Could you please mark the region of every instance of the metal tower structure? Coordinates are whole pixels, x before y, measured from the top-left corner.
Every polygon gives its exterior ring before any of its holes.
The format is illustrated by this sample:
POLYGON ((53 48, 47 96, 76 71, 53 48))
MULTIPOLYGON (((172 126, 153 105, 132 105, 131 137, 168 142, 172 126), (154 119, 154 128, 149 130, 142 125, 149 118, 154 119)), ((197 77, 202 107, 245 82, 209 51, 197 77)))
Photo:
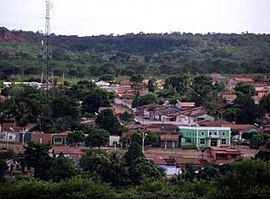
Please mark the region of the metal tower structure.
POLYGON ((45 23, 45 29, 44 38, 44 42, 42 42, 43 45, 44 55, 43 57, 46 65, 45 74, 45 82, 46 88, 45 86, 47 97, 48 98, 49 96, 48 91, 53 85, 53 76, 52 57, 52 47, 50 37, 51 34, 50 19, 51 4, 50 0, 45 0, 46 4, 46 8, 45 23))

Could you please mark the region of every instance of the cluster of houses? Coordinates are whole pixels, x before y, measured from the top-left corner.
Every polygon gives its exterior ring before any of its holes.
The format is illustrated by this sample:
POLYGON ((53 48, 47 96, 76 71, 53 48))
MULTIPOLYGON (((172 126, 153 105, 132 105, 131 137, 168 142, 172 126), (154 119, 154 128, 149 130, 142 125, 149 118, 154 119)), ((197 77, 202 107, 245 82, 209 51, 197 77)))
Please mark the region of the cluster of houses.
MULTIPOLYGON (((173 175, 182 172, 185 164, 190 163, 194 164, 197 168, 201 168, 207 163, 215 163, 220 164, 235 160, 239 160, 243 157, 241 151, 232 148, 231 144, 234 139, 241 140, 241 134, 250 131, 260 131, 256 125, 244 124, 239 125, 228 122, 221 119, 216 120, 213 116, 209 115, 203 107, 196 107, 194 102, 182 102, 178 101, 173 107, 167 103, 161 104, 150 104, 132 109, 130 103, 134 96, 130 80, 123 80, 114 86, 107 82, 103 81, 96 82, 96 85, 115 93, 115 101, 110 108, 116 116, 125 111, 129 113, 134 113, 134 123, 130 124, 126 126, 128 130, 122 134, 122 138, 126 139, 128 145, 131 141, 131 136, 133 132, 137 130, 145 132, 148 131, 158 134, 160 139, 160 143, 159 150, 175 150, 181 147, 188 155, 190 149, 197 151, 199 155, 192 157, 174 154, 152 153, 146 147, 145 156, 159 166, 166 169, 167 175, 173 175), (239 131, 238 135, 232 137, 231 132, 234 130, 239 131)), ((50 155, 57 157, 61 153, 72 160, 77 161, 80 159, 86 147, 82 146, 69 146, 67 140, 68 132, 54 134, 35 132, 31 131, 36 124, 30 124, 23 128, 17 126, 13 123, 1 124, 0 131, 0 142, 7 147, 10 142, 21 144, 21 147, 17 146, 17 151, 21 151, 24 144, 28 142, 33 141, 40 143, 51 144, 53 147, 50 155)), ((245 77, 233 78, 229 80, 218 74, 211 74, 209 75, 213 80, 213 84, 216 81, 227 81, 229 88, 233 89, 238 82, 244 82, 249 83, 255 86, 256 94, 254 99, 258 100, 263 96, 270 93, 270 86, 256 83, 250 78, 245 77)), ((109 147, 121 151, 123 144, 119 136, 110 136, 109 147)), ((223 96, 227 103, 231 103, 237 96, 226 92, 223 96)), ((85 119, 80 122, 84 125, 94 124, 94 120, 85 119)), ((164 85, 164 81, 158 80, 158 87, 162 89, 164 85)), ((142 90, 141 95, 147 94, 147 90, 142 90)), ((109 107, 101 107, 99 112, 105 109, 109 107)), ((41 88, 45 85, 33 85, 41 88)), ((7 82, 5 86, 11 86, 7 82)))

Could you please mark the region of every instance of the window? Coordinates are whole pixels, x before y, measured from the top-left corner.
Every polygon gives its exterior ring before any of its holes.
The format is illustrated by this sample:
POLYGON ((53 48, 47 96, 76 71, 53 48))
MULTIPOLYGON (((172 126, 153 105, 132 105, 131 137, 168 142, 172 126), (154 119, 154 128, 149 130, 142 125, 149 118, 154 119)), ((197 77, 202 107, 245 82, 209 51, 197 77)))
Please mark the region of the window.
POLYGON ((214 132, 214 135, 217 135, 217 132, 214 132))
POLYGON ((224 137, 226 133, 224 132, 222 132, 222 134, 224 137))
POLYGON ((226 139, 221 139, 221 143, 222 145, 226 145, 227 144, 226 139))
POLYGON ((200 144, 203 145, 205 144, 205 139, 203 138, 201 139, 200 140, 200 144))
POLYGON ((209 132, 209 136, 210 135, 213 133, 209 132))
POLYGON ((204 135, 204 132, 201 132, 201 135, 204 135))
POLYGON ((54 138, 55 145, 56 144, 62 143, 62 138, 54 138))

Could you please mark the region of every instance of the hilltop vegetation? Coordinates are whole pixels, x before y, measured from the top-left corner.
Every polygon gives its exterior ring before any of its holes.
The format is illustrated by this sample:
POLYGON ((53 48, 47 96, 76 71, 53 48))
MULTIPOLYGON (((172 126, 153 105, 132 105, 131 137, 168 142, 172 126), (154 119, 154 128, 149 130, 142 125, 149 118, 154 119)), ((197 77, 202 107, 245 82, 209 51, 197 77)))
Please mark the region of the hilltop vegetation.
MULTIPOLYGON (((263 34, 259 35, 246 33, 242 34, 229 34, 211 33, 203 35, 201 34, 181 33, 175 32, 176 33, 154 34, 129 34, 118 36, 106 35, 83 37, 74 36, 52 35, 51 37, 53 49, 54 69, 54 74, 60 76, 64 74, 68 76, 77 77, 100 76, 106 74, 110 74, 114 76, 122 75, 143 74, 146 76, 152 76, 169 75, 182 72, 199 73, 205 73, 214 72, 231 74, 240 73, 270 73, 270 35, 263 34)), ((38 33, 19 31, 10 31, 4 28, 0 28, 0 76, 2 80, 13 74, 32 75, 40 75, 42 71, 43 61, 43 53, 41 43, 43 38, 42 34, 38 33)))

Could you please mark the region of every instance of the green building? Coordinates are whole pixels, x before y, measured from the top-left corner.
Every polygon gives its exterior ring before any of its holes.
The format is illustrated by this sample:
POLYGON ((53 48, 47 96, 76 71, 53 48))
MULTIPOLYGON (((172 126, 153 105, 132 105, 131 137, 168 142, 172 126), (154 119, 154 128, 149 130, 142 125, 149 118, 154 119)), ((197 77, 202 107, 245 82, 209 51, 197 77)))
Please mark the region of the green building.
POLYGON ((231 131, 230 127, 213 127, 185 126, 179 126, 180 135, 181 139, 180 146, 181 144, 181 148, 204 148, 212 146, 230 146, 231 142, 230 143, 231 135, 231 131))

